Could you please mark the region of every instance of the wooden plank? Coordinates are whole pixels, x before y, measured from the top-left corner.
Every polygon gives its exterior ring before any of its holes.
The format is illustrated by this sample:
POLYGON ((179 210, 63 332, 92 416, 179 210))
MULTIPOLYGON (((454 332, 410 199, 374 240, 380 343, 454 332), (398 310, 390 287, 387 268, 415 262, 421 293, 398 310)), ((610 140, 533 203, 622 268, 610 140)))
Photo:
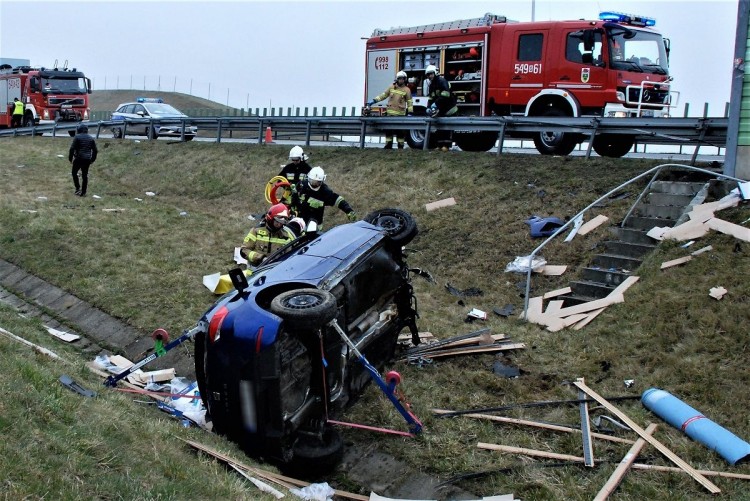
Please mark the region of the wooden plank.
POLYGON ((665 234, 671 227, 660 227, 656 226, 647 231, 646 235, 654 239, 659 241, 663 240, 665 234))
POLYGON ((573 328, 573 330, 580 330, 598 316, 606 308, 601 308, 587 314, 586 318, 577 323, 573 328))
POLYGON ((579 322, 590 316, 590 315, 586 313, 577 314, 571 315, 562 319, 564 323, 566 328, 579 322))
POLYGON ((564 302, 563 300, 554 300, 549 302, 547 308, 544 313, 546 315, 553 314, 555 313, 561 309, 564 302))
POLYGON ((585 235, 592 231, 605 222, 609 219, 608 217, 600 214, 591 220, 587 222, 582 225, 578 232, 579 235, 585 235))
POLYGON ((624 297, 620 294, 614 296, 611 292, 607 297, 561 309, 556 315, 560 317, 566 317, 575 314, 589 312, 610 306, 612 304, 624 302, 624 297))
POLYGON ((668 261, 662 263, 660 267, 661 270, 680 265, 688 262, 692 260, 692 256, 688 255, 668 261))
POLYGON ((260 490, 268 493, 279 499, 283 498, 285 495, 276 489, 269 485, 251 476, 244 470, 238 466, 233 463, 228 463, 232 468, 249 481, 254 485, 260 490))
POLYGON ((632 429, 674 463, 685 471, 693 478, 713 494, 717 494, 721 492, 719 488, 698 472, 663 444, 653 437, 645 433, 645 430, 638 425, 618 408, 610 403, 581 381, 574 381, 575 386, 582 390, 599 403, 632 429))
POLYGON ((521 454, 535 457, 539 457, 562 460, 567 461, 580 462, 584 461, 583 457, 569 455, 524 448, 478 442, 477 448, 511 453, 516 454, 521 454))
POLYGON ((709 228, 734 237, 745 242, 750 242, 750 228, 746 228, 736 224, 717 218, 713 218, 706 223, 709 228))
MULTIPOLYGON (((624 476, 635 461, 638 455, 647 442, 643 438, 639 438, 620 462, 615 470, 612 474, 609 479, 596 495, 593 501, 604 501, 614 492, 621 482, 624 476)), ((655 424, 650 424, 644 432, 652 436, 658 426, 655 424)))
MULTIPOLYGON (((425 342, 435 340, 435 336, 429 332, 419 332, 419 340, 425 342)), ((405 333, 398 336, 398 342, 411 342, 412 337, 411 333, 405 333)))
POLYGON ((441 208, 456 205, 456 202, 453 196, 449 198, 429 203, 425 205, 426 211, 432 211, 441 208))
MULTIPOLYGON (((208 454, 229 464, 233 464, 258 476, 280 480, 289 484, 304 487, 311 485, 307 482, 303 481, 258 468, 248 466, 240 462, 209 447, 194 441, 184 439, 176 437, 196 449, 208 454)), ((357 501, 368 501, 370 497, 344 491, 335 490, 336 495, 357 501)))
MULTIPOLYGON (((637 463, 632 464, 633 469, 658 471, 667 472, 685 473, 682 469, 675 467, 656 465, 637 463)), ((697 470, 700 474, 707 476, 718 476, 718 477, 735 479, 750 480, 750 474, 743 474, 706 470, 697 470)))
POLYGON ((525 349, 526 347, 525 343, 506 343, 502 344, 472 348, 473 347, 455 349, 451 350, 430 352, 423 353, 421 352, 417 355, 427 358, 438 358, 448 356, 464 355, 482 353, 489 353, 517 349, 525 349))
POLYGON ((702 248, 695 251, 691 253, 691 256, 697 256, 703 253, 713 250, 713 247, 710 245, 707 246, 702 248))
POLYGON ((541 271, 542 275, 551 276, 558 276, 563 274, 567 269, 567 265, 545 265, 541 271))
POLYGON ((708 233, 709 227, 707 223, 699 220, 691 220, 680 225, 669 229, 663 234, 663 239, 671 239, 681 241, 703 237, 708 233))
POLYGON ((0 333, 29 347, 38 352, 46 355, 54 359, 59 360, 66 361, 54 352, 50 350, 39 345, 33 343, 6 330, 0 327, 0 333))
MULTIPOLYGON (((463 414, 460 416, 503 423, 527 426, 561 432, 568 433, 580 433, 580 429, 546 423, 515 418, 478 413, 472 413, 468 414, 463 414)), ((620 443, 633 444, 633 440, 594 432, 590 434, 592 437, 612 442, 620 443)), ((439 409, 433 409, 434 413, 439 415, 454 412, 449 410, 439 409)))
POLYGON ((566 287, 562 288, 545 293, 543 296, 544 299, 547 299, 561 295, 571 293, 572 291, 571 287, 566 287))
POLYGON ((618 294, 622 295, 626 291, 639 280, 639 276, 629 276, 614 289, 608 296, 613 296, 618 294))

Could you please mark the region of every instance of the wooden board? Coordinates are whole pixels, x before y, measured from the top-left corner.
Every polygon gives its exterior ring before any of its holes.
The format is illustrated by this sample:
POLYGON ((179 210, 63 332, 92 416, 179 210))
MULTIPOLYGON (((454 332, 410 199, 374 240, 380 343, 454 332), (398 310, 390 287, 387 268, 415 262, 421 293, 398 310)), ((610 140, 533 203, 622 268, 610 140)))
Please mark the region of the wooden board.
POLYGON ((734 237, 745 242, 750 242, 750 228, 746 228, 741 226, 721 219, 714 218, 705 223, 709 228, 734 237))
POLYGON ((545 265, 541 271, 542 275, 553 276, 558 276, 563 274, 567 270, 567 265, 545 265))
POLYGON ((561 309, 564 302, 563 300, 554 300, 549 302, 547 308, 544 312, 545 315, 553 314, 557 312, 561 309))
POLYGON ((713 247, 710 245, 707 246, 702 248, 695 251, 691 253, 691 256, 697 256, 703 253, 713 250, 713 247))
POLYGON ((660 267, 661 270, 680 265, 688 262, 692 260, 692 255, 687 255, 689 256, 684 256, 679 258, 668 261, 662 263, 660 267))
POLYGON ((548 292, 543 295, 543 299, 547 299, 561 295, 567 294, 572 292, 572 291, 571 287, 565 287, 560 289, 559 289, 548 292))
POLYGON ((587 222, 582 225, 578 232, 579 235, 585 235, 592 231, 605 222, 609 219, 608 217, 600 214, 591 220, 587 222))
POLYGON ((557 314, 560 317, 564 317, 575 314, 589 312, 610 306, 612 304, 624 302, 624 298, 622 294, 614 295, 611 292, 607 297, 561 309, 557 314))
POLYGON ((456 205, 456 202, 453 196, 449 198, 429 203, 425 205, 426 211, 432 211, 441 208, 456 205))
POLYGON ((573 384, 598 402, 627 425, 647 442, 653 446, 674 463, 681 468, 714 495, 722 492, 719 488, 698 472, 663 444, 647 433, 624 413, 615 406, 606 400, 580 380, 576 380, 573 384))
POLYGON ((579 330, 586 326, 602 312, 603 312, 605 308, 601 308, 591 312, 586 315, 586 317, 579 322, 574 326, 573 325, 573 330, 579 330))
MULTIPOLYGON (((615 470, 612 474, 609 479, 596 495, 593 501, 604 501, 612 494, 619 485, 622 479, 636 459, 642 448, 647 444, 643 438, 639 438, 620 462, 615 470)), ((652 436, 658 426, 655 424, 650 424, 644 432, 652 436)))
POLYGON ((422 356, 426 358, 438 358, 448 356, 465 355, 469 354, 486 353, 518 349, 525 349, 526 347, 525 343, 506 343, 502 344, 499 344, 487 346, 462 348, 442 351, 419 353, 419 356, 422 356))
POLYGON ((663 239, 671 239, 681 241, 703 237, 709 232, 709 226, 705 222, 698 220, 692 220, 670 229, 663 234, 663 239))

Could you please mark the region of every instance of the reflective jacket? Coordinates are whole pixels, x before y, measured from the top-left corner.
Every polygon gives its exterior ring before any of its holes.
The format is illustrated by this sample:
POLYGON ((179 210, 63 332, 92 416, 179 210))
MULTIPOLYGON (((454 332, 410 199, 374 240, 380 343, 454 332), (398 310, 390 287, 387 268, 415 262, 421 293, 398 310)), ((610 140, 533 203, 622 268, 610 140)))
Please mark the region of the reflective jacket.
POLYGON ((413 113, 413 105, 411 91, 407 85, 400 86, 396 83, 394 83, 381 94, 375 97, 374 99, 377 103, 388 97, 389 99, 387 105, 387 115, 392 116, 403 116, 407 113, 413 113))
POLYGON ((311 168, 306 161, 300 161, 299 163, 291 162, 282 168, 279 175, 285 177, 289 181, 291 186, 294 186, 301 182, 305 179, 311 168))
POLYGON ((14 101, 14 104, 13 115, 24 115, 25 107, 25 106, 23 102, 19 100, 20 101, 14 101))
POLYGON ((343 197, 332 191, 324 182, 317 191, 310 188, 309 181, 306 180, 298 186, 296 191, 293 196, 293 206, 297 208, 299 216, 307 223, 314 219, 317 222, 319 227, 322 227, 325 206, 337 207, 347 214, 353 212, 353 208, 350 205, 343 197))
POLYGON ((259 226, 252 228, 244 239, 241 249, 241 254, 245 255, 251 265, 259 265, 267 256, 296 238, 292 230, 284 226, 278 229, 270 229, 263 223, 259 226))

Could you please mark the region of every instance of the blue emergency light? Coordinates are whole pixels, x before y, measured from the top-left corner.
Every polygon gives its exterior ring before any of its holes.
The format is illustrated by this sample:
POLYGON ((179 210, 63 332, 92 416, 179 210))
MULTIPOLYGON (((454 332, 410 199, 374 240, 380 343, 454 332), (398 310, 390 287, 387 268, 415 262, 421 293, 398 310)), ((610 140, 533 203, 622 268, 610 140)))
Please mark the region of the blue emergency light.
POLYGON ((655 26, 655 19, 643 16, 639 16, 617 12, 609 11, 599 13, 599 20, 608 21, 637 26, 650 27, 655 26))
POLYGON ((163 103, 163 100, 160 98, 152 98, 138 97, 136 101, 140 103, 163 103))

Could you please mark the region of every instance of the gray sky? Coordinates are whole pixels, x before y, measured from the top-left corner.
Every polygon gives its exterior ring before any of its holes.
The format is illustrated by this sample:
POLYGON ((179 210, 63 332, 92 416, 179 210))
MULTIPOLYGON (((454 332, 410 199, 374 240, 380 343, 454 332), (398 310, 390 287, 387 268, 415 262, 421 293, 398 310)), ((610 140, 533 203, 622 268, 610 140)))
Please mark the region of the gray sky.
POLYGON ((129 88, 161 90, 191 93, 236 107, 362 106, 364 92, 365 42, 361 38, 370 36, 375 28, 418 25, 483 16, 487 11, 520 21, 531 21, 533 3, 536 20, 595 19, 600 11, 609 10, 655 17, 656 29, 671 40, 670 72, 675 78, 674 89, 681 91, 679 114, 685 101, 691 103, 691 116, 702 114, 704 102, 708 102, 711 116, 722 115, 729 97, 737 13, 737 0, 698 1, 694 0, 610 1, 553 0, 469 1, 309 1, 287 2, 235 1, 231 2, 187 1, 24 1, 0 0, 0 57, 30 59, 33 66, 52 66, 56 60, 85 72, 98 88, 129 88))

